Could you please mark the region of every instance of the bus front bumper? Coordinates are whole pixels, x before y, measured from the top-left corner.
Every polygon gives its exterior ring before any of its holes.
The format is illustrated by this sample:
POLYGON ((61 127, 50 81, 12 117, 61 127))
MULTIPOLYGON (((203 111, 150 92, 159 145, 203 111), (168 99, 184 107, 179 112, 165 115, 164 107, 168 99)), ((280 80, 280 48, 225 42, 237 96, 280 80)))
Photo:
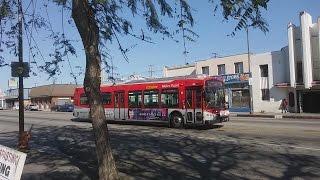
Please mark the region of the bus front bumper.
POLYGON ((229 121, 229 116, 215 116, 214 118, 210 119, 208 119, 204 120, 204 124, 207 125, 213 125, 218 124, 229 121))

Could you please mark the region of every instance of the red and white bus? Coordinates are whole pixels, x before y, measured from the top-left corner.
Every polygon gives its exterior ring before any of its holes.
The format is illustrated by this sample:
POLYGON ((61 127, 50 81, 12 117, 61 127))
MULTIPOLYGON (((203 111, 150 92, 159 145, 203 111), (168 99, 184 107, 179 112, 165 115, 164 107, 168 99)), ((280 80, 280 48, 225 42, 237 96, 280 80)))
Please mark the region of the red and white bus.
MULTIPOLYGON (((224 122, 229 120, 229 113, 225 99, 225 90, 223 80, 217 77, 189 78, 164 78, 149 80, 140 80, 116 85, 106 86, 101 86, 101 94, 107 120, 118 120, 155 122, 155 121, 167 123, 171 127, 177 128, 190 125, 211 125, 224 122)), ((88 99, 85 94, 83 87, 75 89, 74 98, 74 104, 75 106, 73 115, 78 118, 89 118, 89 112, 88 99)))

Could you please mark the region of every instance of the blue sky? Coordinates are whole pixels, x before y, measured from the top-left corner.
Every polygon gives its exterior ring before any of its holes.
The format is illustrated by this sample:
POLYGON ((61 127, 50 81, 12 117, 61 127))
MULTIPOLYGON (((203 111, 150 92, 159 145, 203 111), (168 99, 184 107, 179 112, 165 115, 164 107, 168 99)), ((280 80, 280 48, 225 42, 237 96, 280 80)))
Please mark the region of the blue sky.
MULTIPOLYGON (((196 23, 193 29, 200 37, 194 43, 190 41, 187 45, 189 53, 187 58, 187 62, 191 63, 195 61, 208 58, 213 57, 213 53, 223 56, 242 53, 246 53, 246 36, 245 31, 238 31, 235 37, 226 36, 231 33, 235 22, 224 22, 220 12, 213 16, 212 9, 206 1, 190 0, 190 4, 194 9, 193 13, 196 23)), ((125 61, 114 42, 109 48, 115 68, 115 72, 121 76, 136 73, 144 76, 148 76, 148 66, 152 64, 156 75, 162 75, 163 66, 179 65, 184 64, 183 47, 182 43, 177 43, 170 39, 166 39, 162 40, 161 36, 149 34, 153 37, 154 44, 145 43, 131 38, 125 37, 120 38, 123 44, 127 47, 137 44, 128 54, 129 62, 125 61)), ((249 33, 251 52, 255 53, 259 53, 278 50, 287 45, 287 25, 290 21, 299 26, 299 12, 306 11, 313 16, 313 23, 320 15, 320 0, 270 0, 268 10, 264 13, 264 17, 269 24, 269 32, 265 34, 257 29, 250 29, 249 33)), ((34 68, 34 70, 38 75, 25 79, 25 86, 30 87, 37 85, 51 84, 54 79, 48 79, 48 75, 34 68)), ((40 32, 33 36, 35 36, 41 51, 47 60, 49 58, 48 54, 54 49, 48 39, 48 33, 40 32)), ((78 71, 73 67, 80 66, 85 69, 85 58, 81 43, 74 43, 77 50, 77 57, 70 57, 70 61, 73 71, 78 71)), ((55 31, 62 31, 60 8, 55 7, 49 7, 48 11, 50 20, 55 31)), ((74 82, 70 75, 70 68, 66 61, 63 65, 61 75, 55 77, 57 83, 67 83, 74 82)), ((7 89, 7 82, 10 77, 10 68, 2 68, 0 72, 0 87, 3 91, 7 89)), ((80 40, 78 33, 74 27, 64 21, 65 31, 68 37, 76 40, 80 40)), ((134 20, 135 26, 139 28, 144 26, 141 20, 134 20)), ((29 54, 27 50, 24 53, 24 60, 29 62, 29 54)), ((6 54, 6 59, 18 60, 17 58, 6 54)), ((29 48, 25 38, 24 45, 25 49, 29 48)), ((82 83, 83 79, 80 75, 77 82, 82 83)), ((67 19, 68 15, 65 11, 64 19, 67 19)), ((37 57, 37 60, 41 63, 41 58, 37 57)), ((45 12, 39 7, 39 12, 45 12)), ((176 38, 182 40, 178 35, 176 38)))

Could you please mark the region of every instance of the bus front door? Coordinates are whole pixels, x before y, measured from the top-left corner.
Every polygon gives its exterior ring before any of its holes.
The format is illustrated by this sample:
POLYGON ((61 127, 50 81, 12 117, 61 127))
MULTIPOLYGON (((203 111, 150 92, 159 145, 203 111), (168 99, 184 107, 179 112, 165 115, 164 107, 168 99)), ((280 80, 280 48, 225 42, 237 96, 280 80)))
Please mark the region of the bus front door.
POLYGON ((186 89, 186 94, 185 92, 186 98, 186 108, 185 117, 186 121, 184 121, 188 124, 202 124, 202 88, 200 87, 192 87, 194 88, 190 88, 186 89))
POLYGON ((117 119, 124 120, 126 119, 125 105, 124 98, 124 92, 115 92, 114 111, 114 119, 117 120, 117 119))

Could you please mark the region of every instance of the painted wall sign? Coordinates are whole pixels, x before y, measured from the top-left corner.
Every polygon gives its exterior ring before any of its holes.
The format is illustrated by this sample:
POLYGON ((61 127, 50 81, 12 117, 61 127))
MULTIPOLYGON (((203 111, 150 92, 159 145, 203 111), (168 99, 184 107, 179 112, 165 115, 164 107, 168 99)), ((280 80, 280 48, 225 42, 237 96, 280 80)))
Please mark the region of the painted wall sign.
POLYGON ((21 176, 26 158, 26 154, 12 149, 4 146, 0 145, 0 180, 18 180, 22 177, 21 176))
POLYGON ((167 110, 165 109, 141 109, 137 108, 135 109, 129 109, 129 119, 149 120, 166 120, 167 114, 167 110))
POLYGON ((230 74, 218 76, 219 77, 221 77, 222 78, 224 83, 228 84, 229 83, 241 83, 248 82, 250 77, 250 73, 243 73, 241 74, 230 74))
POLYGON ((205 85, 207 88, 222 87, 223 85, 223 81, 218 81, 214 79, 210 79, 209 81, 208 79, 205 83, 205 85))

